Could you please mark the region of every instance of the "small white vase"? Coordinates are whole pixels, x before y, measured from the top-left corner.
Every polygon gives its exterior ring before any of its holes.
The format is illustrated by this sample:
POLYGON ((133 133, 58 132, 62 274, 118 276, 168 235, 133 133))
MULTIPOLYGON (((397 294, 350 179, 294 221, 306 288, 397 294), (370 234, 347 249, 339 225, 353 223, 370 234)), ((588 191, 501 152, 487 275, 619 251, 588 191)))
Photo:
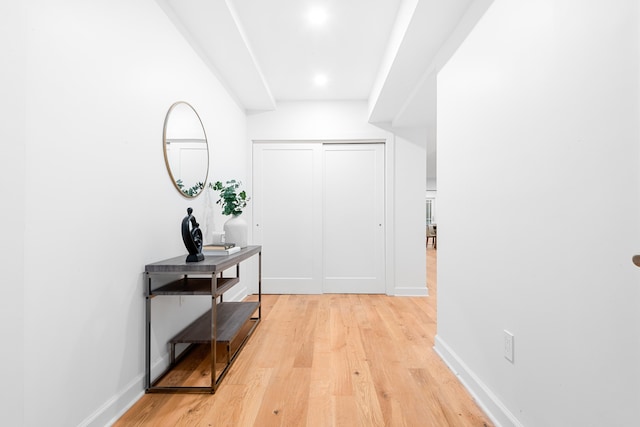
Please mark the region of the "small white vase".
POLYGON ((246 221, 239 215, 232 215, 224 224, 225 238, 225 242, 230 243, 235 243, 236 246, 243 248, 247 246, 248 232, 248 227, 246 221))

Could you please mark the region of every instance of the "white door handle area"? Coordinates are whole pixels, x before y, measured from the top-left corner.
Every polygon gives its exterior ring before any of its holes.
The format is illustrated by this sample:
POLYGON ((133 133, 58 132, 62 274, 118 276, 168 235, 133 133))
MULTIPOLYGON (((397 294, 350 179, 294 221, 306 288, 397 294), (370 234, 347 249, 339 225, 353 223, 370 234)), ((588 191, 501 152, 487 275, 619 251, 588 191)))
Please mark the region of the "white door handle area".
POLYGON ((634 255, 632 258, 632 260, 633 264, 639 267, 640 267, 640 255, 634 255))

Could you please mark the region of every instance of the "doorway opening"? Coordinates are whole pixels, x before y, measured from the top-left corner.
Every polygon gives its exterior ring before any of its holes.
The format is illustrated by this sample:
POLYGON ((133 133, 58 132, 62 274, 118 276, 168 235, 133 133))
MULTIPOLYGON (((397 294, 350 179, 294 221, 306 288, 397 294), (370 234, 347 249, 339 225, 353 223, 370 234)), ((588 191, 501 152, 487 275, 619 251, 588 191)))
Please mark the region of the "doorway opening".
POLYGON ((427 190, 426 195, 426 217, 425 226, 426 254, 427 258, 426 263, 426 268, 427 272, 426 277, 426 286, 430 296, 435 291, 437 280, 436 259, 437 261, 437 233, 436 210, 436 192, 432 190, 427 190))

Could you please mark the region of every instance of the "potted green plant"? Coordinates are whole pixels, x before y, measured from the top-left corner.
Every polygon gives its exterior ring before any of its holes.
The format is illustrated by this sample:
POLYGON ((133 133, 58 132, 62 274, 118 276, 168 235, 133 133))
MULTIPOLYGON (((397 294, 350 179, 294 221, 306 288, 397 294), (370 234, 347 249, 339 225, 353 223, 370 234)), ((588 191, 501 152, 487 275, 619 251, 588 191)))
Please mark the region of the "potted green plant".
POLYGON ((219 198, 216 203, 222 205, 223 215, 240 215, 250 199, 247 196, 245 190, 238 191, 241 185, 241 181, 229 180, 224 186, 221 181, 217 181, 214 185, 210 183, 210 188, 219 192, 219 198))
POLYGON ((222 209, 222 214, 226 216, 232 216, 224 223, 225 242, 230 243, 234 243, 240 247, 247 247, 247 222, 240 216, 250 199, 247 195, 245 191, 240 189, 242 182, 234 180, 230 180, 223 184, 220 180, 213 184, 209 184, 210 188, 219 192, 219 198, 216 203, 221 205, 222 209))

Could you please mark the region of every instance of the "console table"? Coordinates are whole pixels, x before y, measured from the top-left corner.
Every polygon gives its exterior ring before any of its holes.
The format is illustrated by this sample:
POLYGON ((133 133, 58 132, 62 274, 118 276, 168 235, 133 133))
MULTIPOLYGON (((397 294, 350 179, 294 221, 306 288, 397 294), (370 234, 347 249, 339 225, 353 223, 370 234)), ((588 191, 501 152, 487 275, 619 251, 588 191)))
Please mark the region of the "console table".
POLYGON ((145 270, 147 278, 146 295, 146 377, 145 382, 146 392, 161 392, 214 393, 238 354, 254 331, 261 318, 261 246, 249 246, 229 256, 205 256, 204 261, 187 263, 185 255, 146 265, 145 270), (211 300, 211 310, 204 313, 170 340, 170 363, 167 369, 154 380, 151 379, 151 299, 157 296, 181 296, 194 295, 209 296, 211 300), (211 386, 163 386, 159 384, 176 365, 195 345, 209 343, 211 347, 211 386), (223 294, 240 281, 240 263, 258 254, 258 302, 223 302, 223 294), (180 343, 189 345, 176 359, 175 346, 180 343), (224 359, 224 367, 217 373, 218 351, 224 359), (235 266, 235 277, 223 277, 223 272, 235 266))

